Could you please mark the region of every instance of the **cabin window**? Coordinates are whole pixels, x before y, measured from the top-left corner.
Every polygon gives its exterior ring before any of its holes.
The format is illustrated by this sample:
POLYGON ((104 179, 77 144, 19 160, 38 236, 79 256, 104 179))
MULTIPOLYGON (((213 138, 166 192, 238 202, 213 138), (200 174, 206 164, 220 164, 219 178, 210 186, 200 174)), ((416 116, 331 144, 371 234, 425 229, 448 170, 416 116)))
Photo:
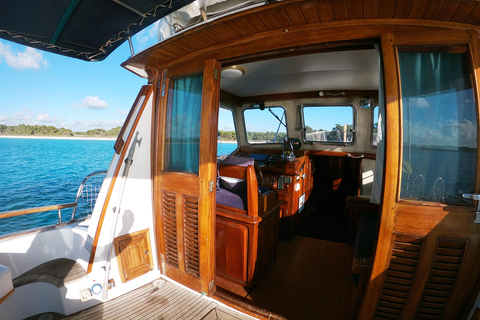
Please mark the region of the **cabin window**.
POLYGON ((199 169, 199 152, 200 130, 201 111, 203 75, 199 75, 172 80, 169 89, 166 124, 165 159, 165 170, 190 172, 198 175, 199 169))
POLYGON ((285 109, 279 106, 269 107, 265 107, 262 103, 261 107, 256 107, 244 110, 244 117, 246 134, 248 143, 252 144, 267 143, 280 143, 288 137, 287 132, 285 109))
POLYGON ((477 128, 475 99, 472 80, 473 77, 466 48, 446 48, 413 48, 399 50, 398 56, 400 69, 403 118, 403 154, 401 192, 401 198, 452 204, 464 204, 468 201, 461 197, 460 192, 473 192, 475 188, 477 144, 477 128))
POLYGON ((234 114, 232 110, 220 106, 219 114, 218 133, 217 156, 224 156, 229 154, 236 150, 238 146, 235 123, 234 120, 234 114))
POLYGON ((349 105, 341 106, 307 105, 301 107, 303 119, 304 135, 305 142, 316 142, 336 144, 352 144, 354 141, 355 127, 354 129, 355 108, 349 105))

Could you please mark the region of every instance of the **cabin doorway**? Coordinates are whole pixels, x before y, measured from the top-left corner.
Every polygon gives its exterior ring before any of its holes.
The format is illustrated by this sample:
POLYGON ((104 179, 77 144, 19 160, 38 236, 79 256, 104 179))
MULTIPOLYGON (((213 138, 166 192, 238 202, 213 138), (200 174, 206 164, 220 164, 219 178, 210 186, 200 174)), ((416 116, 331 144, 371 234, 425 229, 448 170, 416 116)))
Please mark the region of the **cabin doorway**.
POLYGON ((218 77, 219 63, 209 59, 202 70, 178 73, 171 70, 162 72, 158 79, 158 102, 155 116, 157 120, 156 134, 158 143, 156 147, 154 184, 156 197, 157 243, 162 271, 166 276, 195 290, 210 295, 214 292, 214 250, 213 246, 214 232, 214 198, 216 163, 214 150, 216 150, 216 128, 218 109, 219 83, 218 77))
MULTIPOLYGON (((232 298, 290 319, 347 319, 355 313, 364 289, 358 278, 353 280, 352 274, 358 218, 363 211, 376 213, 371 230, 373 238, 370 248, 370 258, 377 238, 377 224, 380 210, 378 205, 370 204, 367 198, 358 199, 363 195, 370 195, 371 187, 362 181, 362 173, 368 172, 372 180, 377 149, 371 145, 378 123, 378 112, 373 112, 378 103, 380 75, 379 53, 373 44, 354 49, 288 57, 250 62, 231 68, 240 78, 221 78, 221 105, 233 111, 234 132, 228 133, 224 124, 219 123, 219 140, 234 135, 239 146, 230 153, 239 157, 254 158, 262 173, 259 186, 271 188, 282 202, 278 214, 278 221, 268 226, 277 228, 276 241, 269 244, 274 247, 275 257, 252 283, 242 275, 248 273, 249 266, 229 273, 228 260, 232 269, 249 256, 250 239, 245 236, 243 242, 230 243, 220 236, 216 238, 217 256, 222 250, 231 257, 217 257, 216 282, 217 294, 224 299, 232 298), (286 166, 281 165, 282 140, 296 137, 303 147, 294 152, 297 160, 290 162, 293 171, 284 171, 286 166), (304 107, 313 114, 331 111, 335 122, 322 125, 316 123, 312 114, 305 122, 304 107), (340 107, 344 107, 348 120, 338 117, 340 107), (362 100, 370 100, 371 105, 359 106, 362 100), (321 95, 318 88, 328 88, 321 95)), ((243 232, 240 211, 230 210, 237 213, 236 217, 229 217, 217 206, 217 233, 219 228, 219 214, 223 224, 220 228, 232 239, 243 232)), ((368 271, 368 265, 362 277, 364 282, 368 271)), ((256 244, 260 245, 262 239, 258 238, 256 244)))

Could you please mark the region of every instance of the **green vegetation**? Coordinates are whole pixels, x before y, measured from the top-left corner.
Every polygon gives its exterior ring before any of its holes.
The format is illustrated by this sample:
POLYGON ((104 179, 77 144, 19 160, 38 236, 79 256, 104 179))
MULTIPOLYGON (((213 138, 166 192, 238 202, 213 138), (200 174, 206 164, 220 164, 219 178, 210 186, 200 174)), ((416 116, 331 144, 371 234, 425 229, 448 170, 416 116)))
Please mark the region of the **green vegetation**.
POLYGON ((59 129, 53 126, 37 125, 27 125, 9 126, 0 124, 0 136, 43 136, 47 137, 51 136, 56 137, 98 137, 113 138, 117 137, 121 129, 121 127, 114 128, 108 131, 101 129, 88 130, 87 132, 73 132, 69 129, 61 128, 59 129))

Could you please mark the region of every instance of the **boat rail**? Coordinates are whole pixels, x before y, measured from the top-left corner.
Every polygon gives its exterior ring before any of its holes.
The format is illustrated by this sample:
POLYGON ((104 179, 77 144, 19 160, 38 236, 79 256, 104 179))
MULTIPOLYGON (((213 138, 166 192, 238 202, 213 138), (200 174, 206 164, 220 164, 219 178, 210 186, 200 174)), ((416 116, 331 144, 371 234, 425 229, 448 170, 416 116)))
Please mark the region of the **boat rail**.
MULTIPOLYGON (((93 177, 107 174, 107 170, 103 170, 94 172, 85 177, 78 189, 76 199, 73 203, 58 204, 39 207, 2 212, 0 214, 0 219, 8 218, 25 215, 36 213, 58 210, 58 223, 62 224, 62 217, 61 210, 69 208, 73 208, 73 209, 70 221, 74 221, 77 207, 82 199, 86 199, 83 204, 86 209, 88 209, 86 214, 83 216, 88 216, 93 210, 98 194, 100 190, 101 184, 97 182, 88 184, 88 181, 93 177)), ((102 178, 100 182, 104 182, 102 178)))

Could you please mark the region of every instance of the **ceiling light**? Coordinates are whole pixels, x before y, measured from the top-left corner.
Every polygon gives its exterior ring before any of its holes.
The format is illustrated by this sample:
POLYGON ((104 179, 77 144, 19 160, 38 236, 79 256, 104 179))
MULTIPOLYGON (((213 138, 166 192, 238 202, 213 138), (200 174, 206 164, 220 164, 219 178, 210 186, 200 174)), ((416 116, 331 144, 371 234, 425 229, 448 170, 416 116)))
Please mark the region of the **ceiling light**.
POLYGON ((241 66, 234 65, 232 66, 226 67, 222 69, 221 73, 221 77, 225 79, 237 79, 241 77, 245 74, 246 70, 245 68, 241 66))

